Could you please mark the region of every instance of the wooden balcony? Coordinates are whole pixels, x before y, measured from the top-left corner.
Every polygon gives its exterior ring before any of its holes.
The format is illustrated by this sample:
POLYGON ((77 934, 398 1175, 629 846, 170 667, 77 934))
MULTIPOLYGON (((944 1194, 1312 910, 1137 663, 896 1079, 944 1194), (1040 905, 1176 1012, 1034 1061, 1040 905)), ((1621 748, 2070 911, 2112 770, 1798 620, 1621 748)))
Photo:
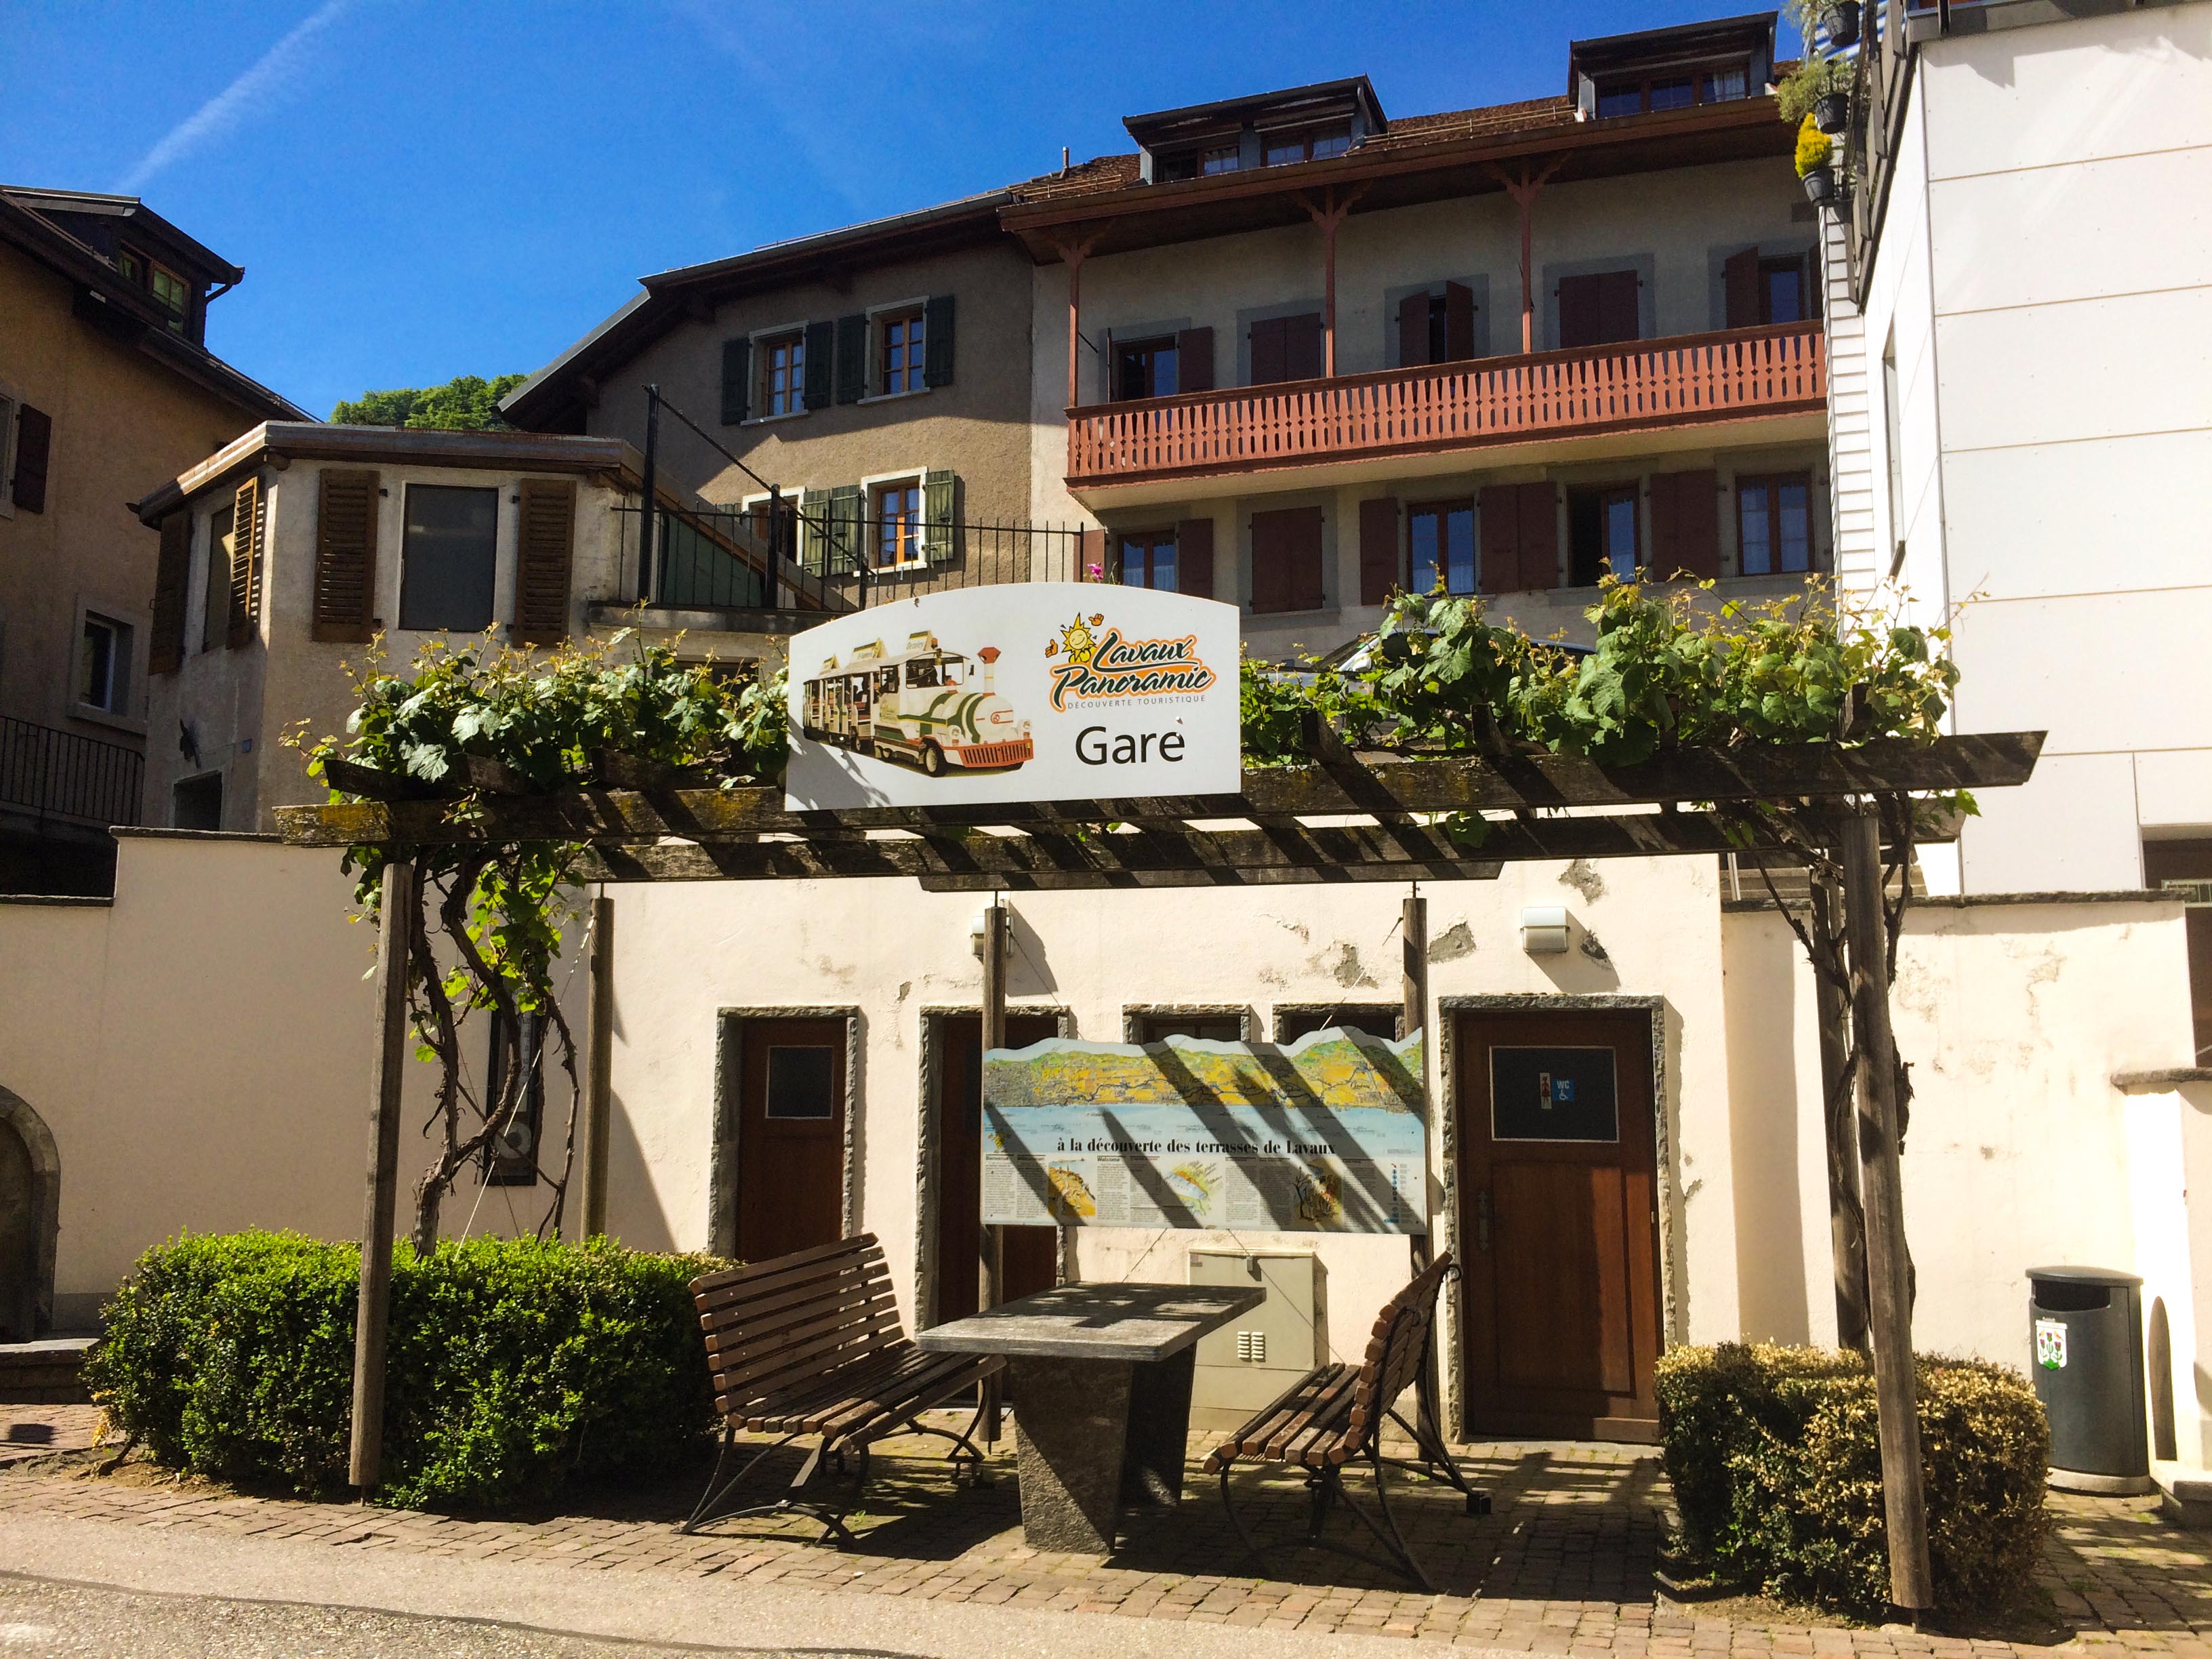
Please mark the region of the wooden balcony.
POLYGON ((1068 487, 1077 489, 1404 457, 1434 456, 1503 446, 1821 413, 1825 397, 1825 339, 1818 324, 1794 324, 1503 357, 1073 409, 1069 413, 1068 487))

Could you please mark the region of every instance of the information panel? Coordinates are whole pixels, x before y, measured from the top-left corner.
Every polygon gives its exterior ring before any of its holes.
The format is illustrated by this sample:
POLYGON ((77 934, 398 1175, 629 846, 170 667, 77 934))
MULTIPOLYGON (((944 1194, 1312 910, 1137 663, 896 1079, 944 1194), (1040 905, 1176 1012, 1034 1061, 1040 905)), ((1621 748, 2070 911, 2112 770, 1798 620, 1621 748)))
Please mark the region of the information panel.
POLYGON ((1427 1140, 1421 1035, 1395 1042, 1362 1032, 1326 1027, 1286 1047, 1176 1038, 1144 1046, 1051 1039, 1017 1050, 994 1049, 985 1054, 981 1221, 988 1224, 1045 1224, 1407 1234, 1425 1232, 1427 1140))

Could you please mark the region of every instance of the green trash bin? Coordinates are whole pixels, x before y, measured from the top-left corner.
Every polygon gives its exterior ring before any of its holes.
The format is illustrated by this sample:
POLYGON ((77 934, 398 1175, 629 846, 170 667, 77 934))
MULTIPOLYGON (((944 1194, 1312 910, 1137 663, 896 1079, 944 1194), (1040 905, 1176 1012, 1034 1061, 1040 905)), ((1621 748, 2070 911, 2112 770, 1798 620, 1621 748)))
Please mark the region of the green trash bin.
POLYGON ((2112 1270, 2081 1267, 2046 1267, 2030 1269, 2032 1370, 2035 1389, 2045 1409, 2051 1436, 2050 1484, 2061 1489, 2106 1494, 2150 1492, 2140 1277, 2112 1270))

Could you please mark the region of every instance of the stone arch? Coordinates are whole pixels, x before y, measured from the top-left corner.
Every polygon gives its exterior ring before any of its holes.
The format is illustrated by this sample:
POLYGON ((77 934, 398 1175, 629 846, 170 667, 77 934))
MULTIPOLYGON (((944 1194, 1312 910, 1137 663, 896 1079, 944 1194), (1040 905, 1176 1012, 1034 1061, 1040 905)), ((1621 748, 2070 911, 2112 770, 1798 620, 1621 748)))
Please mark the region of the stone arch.
POLYGON ((0 1086, 0 1134, 12 1134, 27 1154, 29 1175, 28 1219, 31 1239, 31 1331, 26 1334, 42 1335, 52 1330, 58 1231, 59 1162, 58 1145, 45 1121, 25 1100, 3 1086, 0 1086))

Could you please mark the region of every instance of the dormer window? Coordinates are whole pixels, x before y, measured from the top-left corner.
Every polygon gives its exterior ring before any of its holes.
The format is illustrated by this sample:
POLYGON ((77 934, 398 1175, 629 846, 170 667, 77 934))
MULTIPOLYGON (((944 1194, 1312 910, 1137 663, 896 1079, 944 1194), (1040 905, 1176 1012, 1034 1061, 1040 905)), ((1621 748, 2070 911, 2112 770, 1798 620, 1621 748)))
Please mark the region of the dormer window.
POLYGON ((173 331, 183 333, 191 308, 192 289, 183 276, 128 245, 118 247, 115 262, 118 271, 130 283, 149 291, 153 298, 170 313, 169 328, 173 331))
POLYGON ((1124 126, 1143 151, 1142 176, 1150 182, 1178 183, 1254 168, 1340 157, 1387 129, 1387 120, 1364 76, 1126 118, 1124 126))
POLYGON ((1241 148, 1235 141, 1160 157, 1154 175, 1161 182, 1182 181, 1237 171, 1241 165, 1241 148))
POLYGON ((1348 153, 1352 140, 1348 123, 1334 125, 1273 132, 1265 136, 1263 152, 1264 164, 1269 167, 1336 157, 1348 153))
POLYGON ((1749 78, 1746 64, 1738 63, 1723 66, 1668 71, 1641 76, 1618 78, 1600 82, 1595 111, 1600 118, 1671 110, 1742 99, 1747 95, 1749 78))

